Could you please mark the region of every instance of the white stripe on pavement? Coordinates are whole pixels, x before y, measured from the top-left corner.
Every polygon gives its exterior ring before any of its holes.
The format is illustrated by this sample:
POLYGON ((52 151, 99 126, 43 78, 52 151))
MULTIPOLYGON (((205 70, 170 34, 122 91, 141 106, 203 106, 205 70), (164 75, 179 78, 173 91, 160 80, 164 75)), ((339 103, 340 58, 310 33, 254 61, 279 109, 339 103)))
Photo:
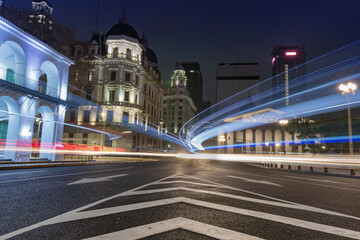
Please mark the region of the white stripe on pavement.
POLYGON ((121 168, 111 169, 95 171, 84 172, 76 173, 67 174, 57 175, 45 176, 33 178, 28 178, 12 180, 5 181, 1 181, 0 184, 7 183, 18 182, 32 180, 37 180, 41 179, 52 178, 68 176, 80 175, 96 173, 105 172, 120 170, 135 168, 133 167, 127 167, 125 168, 121 168))
POLYGON ((30 174, 35 173, 44 172, 46 171, 30 171, 26 172, 21 172, 7 173, 3 174, 5 173, 0 173, 0 177, 5 176, 13 175, 22 174, 30 174))
POLYGON ((227 177, 239 179, 246 182, 255 183, 269 185, 282 187, 282 185, 267 181, 257 180, 251 179, 240 177, 228 175, 227 177))
POLYGON ((203 223, 185 218, 180 217, 176 218, 149 224, 131 228, 116 232, 95 237, 86 239, 89 240, 105 240, 120 239, 133 240, 145 238, 153 235, 158 234, 169 231, 179 229, 179 228, 214 238, 218 239, 227 240, 260 240, 261 238, 256 237, 234 231, 203 223))

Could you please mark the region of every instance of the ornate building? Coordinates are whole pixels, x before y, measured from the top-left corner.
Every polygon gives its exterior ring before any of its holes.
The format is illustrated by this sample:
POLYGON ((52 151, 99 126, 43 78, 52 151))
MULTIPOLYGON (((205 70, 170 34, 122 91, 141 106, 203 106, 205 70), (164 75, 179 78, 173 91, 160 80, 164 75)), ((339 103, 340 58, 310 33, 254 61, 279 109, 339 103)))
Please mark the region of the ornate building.
POLYGON ((57 160, 61 160, 63 156, 54 154, 54 149, 62 149, 63 125, 66 108, 74 106, 67 101, 68 76, 69 66, 74 62, 16 26, 1 17, 0 18, 0 139, 0 159, 5 159, 22 162, 29 161, 31 157, 38 159, 57 160))
POLYGON ((180 63, 176 63, 174 72, 171 78, 171 87, 168 89, 164 98, 164 118, 166 129, 166 131, 177 134, 185 123, 196 114, 197 109, 194 104, 187 89, 187 79, 185 71, 183 67, 180 63))
POLYGON ((121 138, 114 140, 105 139, 105 143, 102 135, 94 133, 65 133, 69 142, 84 144, 84 143, 135 151, 135 147, 140 148, 160 148, 161 141, 137 132, 147 131, 149 126, 156 129, 162 130, 163 98, 162 82, 156 55, 150 48, 144 33, 141 38, 126 18, 125 10, 123 18, 108 31, 106 35, 98 31, 94 32, 90 43, 80 43, 67 50, 72 54, 77 63, 71 70, 70 83, 78 89, 71 89, 73 94, 81 96, 90 102, 78 108, 77 113, 69 114, 68 121, 73 121, 80 125, 87 125, 100 128, 104 128, 121 134, 121 138))

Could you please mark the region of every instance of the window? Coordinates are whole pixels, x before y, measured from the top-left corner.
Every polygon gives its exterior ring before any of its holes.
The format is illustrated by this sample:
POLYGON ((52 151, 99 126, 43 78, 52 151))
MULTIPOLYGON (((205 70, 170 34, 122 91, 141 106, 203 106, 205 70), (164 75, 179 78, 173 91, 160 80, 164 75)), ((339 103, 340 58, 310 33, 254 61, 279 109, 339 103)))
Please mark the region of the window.
POLYGON ((131 51, 132 50, 128 49, 126 51, 126 59, 131 60, 131 51))
POLYGON ((112 71, 111 74, 111 78, 110 79, 111 81, 115 81, 116 79, 116 71, 112 71))
POLYGON ((88 81, 93 81, 94 72, 89 72, 88 77, 88 81))
POLYGON ((47 76, 46 74, 42 74, 39 79, 38 87, 38 91, 41 93, 42 93, 46 94, 47 84, 47 76))
POLYGON ((126 82, 130 82, 131 75, 129 74, 131 73, 125 73, 125 80, 126 82))
POLYGON ((69 138, 73 138, 74 137, 74 133, 69 133, 69 138))
POLYGON ((75 111, 71 111, 70 114, 70 122, 75 122, 76 114, 76 112, 75 111))
POLYGON ((136 75, 135 84, 137 86, 139 82, 139 76, 136 75))
POLYGON ((113 50, 112 57, 114 58, 118 58, 118 48, 114 48, 113 50))
POLYGON ((7 136, 8 124, 8 120, 1 120, 0 123, 0 139, 5 140, 7 136))
POLYGON ((90 111, 84 111, 84 123, 89 123, 90 121, 90 111))
POLYGON ((14 83, 15 81, 15 72, 11 69, 8 68, 7 70, 6 79, 7 82, 14 83))
POLYGON ((115 90, 110 90, 109 93, 109 102, 112 103, 114 102, 115 98, 115 90))
POLYGON ((88 87, 85 91, 86 93, 86 100, 87 100, 91 101, 92 89, 88 87))
POLYGON ((146 92, 146 83, 144 86, 144 92, 146 92))
POLYGON ((92 49, 90 54, 93 55, 95 55, 95 49, 92 49))
POLYGON ((129 121, 129 113, 127 112, 123 112, 123 121, 124 123, 128 123, 129 121))
POLYGON ((82 142, 83 144, 87 144, 88 137, 88 133, 83 133, 83 138, 82 142))
POLYGON ((179 110, 182 110, 182 106, 179 106, 179 110))
POLYGON ((127 91, 125 91, 125 95, 124 100, 125 102, 129 102, 129 92, 127 91))

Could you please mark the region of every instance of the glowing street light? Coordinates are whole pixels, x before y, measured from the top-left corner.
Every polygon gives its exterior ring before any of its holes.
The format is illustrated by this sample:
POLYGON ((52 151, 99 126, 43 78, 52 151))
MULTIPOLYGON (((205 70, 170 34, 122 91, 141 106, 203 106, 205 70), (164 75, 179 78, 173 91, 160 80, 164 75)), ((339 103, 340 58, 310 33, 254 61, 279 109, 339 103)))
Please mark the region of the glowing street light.
MULTIPOLYGON (((339 86, 339 90, 340 90, 342 94, 347 94, 352 93, 354 96, 356 89, 357 91, 357 86, 355 83, 349 82, 346 84, 340 84, 339 86)), ((351 113, 350 104, 348 104, 348 120, 349 138, 349 154, 351 154, 352 155, 354 151, 353 147, 352 130, 351 113)))
POLYGON ((290 122, 288 120, 284 119, 283 119, 279 121, 279 124, 283 126, 288 124, 290 122))
POLYGON ((345 86, 345 84, 341 84, 339 85, 339 89, 342 93, 343 94, 351 93, 354 94, 357 89, 357 85, 351 82, 347 83, 345 86))

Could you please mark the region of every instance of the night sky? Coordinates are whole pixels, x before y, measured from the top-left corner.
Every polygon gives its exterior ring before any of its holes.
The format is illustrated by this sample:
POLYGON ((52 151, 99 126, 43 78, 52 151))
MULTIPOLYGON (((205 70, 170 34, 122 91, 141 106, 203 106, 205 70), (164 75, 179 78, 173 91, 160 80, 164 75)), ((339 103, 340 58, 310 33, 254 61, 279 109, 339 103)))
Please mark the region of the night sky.
MULTIPOLYGON (((127 17, 140 35, 144 28, 151 47, 157 54, 164 82, 169 83, 175 61, 199 61, 204 79, 204 100, 214 100, 215 77, 217 64, 223 62, 260 62, 261 80, 269 78, 271 70, 271 59, 270 55, 275 45, 306 45, 308 60, 352 42, 360 40, 360 16, 359 12, 360 0, 345 0, 341 1, 329 0, 294 1, 258 0, 224 0, 220 1, 206 0, 127 0, 127 17)), ((49 0, 54 9, 54 17, 56 21, 70 27, 75 26, 77 40, 88 40, 91 36, 91 31, 95 29, 96 9, 96 0, 49 0)), ((122 17, 124 1, 106 0, 101 0, 99 28, 106 33, 122 17)), ((18 6, 27 9, 31 9, 31 0, 7 0, 7 5, 18 6)))

